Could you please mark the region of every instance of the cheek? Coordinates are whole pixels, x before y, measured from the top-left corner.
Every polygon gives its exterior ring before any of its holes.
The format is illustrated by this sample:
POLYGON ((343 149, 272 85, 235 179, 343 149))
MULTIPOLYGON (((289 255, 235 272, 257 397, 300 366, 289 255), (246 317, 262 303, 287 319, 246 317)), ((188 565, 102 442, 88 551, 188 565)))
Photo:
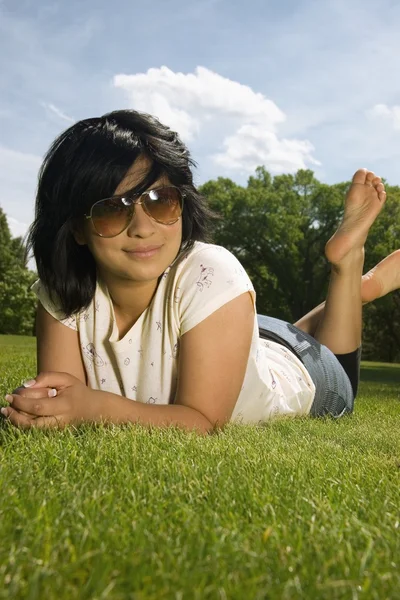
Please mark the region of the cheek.
POLYGON ((181 243, 182 237, 182 225, 181 220, 175 224, 168 226, 164 231, 164 236, 170 245, 175 244, 179 247, 181 243))
POLYGON ((113 256, 115 256, 115 251, 111 244, 103 243, 106 241, 101 239, 99 241, 91 239, 89 243, 88 242, 88 247, 97 264, 108 264, 113 261, 113 256))

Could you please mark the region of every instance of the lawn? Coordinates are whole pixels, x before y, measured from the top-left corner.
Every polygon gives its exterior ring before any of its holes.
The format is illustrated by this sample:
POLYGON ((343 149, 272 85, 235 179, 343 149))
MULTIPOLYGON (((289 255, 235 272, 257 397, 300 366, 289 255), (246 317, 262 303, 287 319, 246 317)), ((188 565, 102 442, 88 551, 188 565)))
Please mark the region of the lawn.
MULTIPOLYGON (((250 599, 399 599, 400 593, 400 365, 362 363, 362 381, 354 415, 338 421, 305 419, 275 421, 261 427, 229 425, 223 432, 203 438, 177 429, 151 430, 136 426, 112 427, 86 426, 76 430, 19 432, 3 421, 0 425, 0 599, 58 600, 71 599, 159 600, 250 599)), ((5 394, 36 373, 34 339, 0 335, 1 394, 5 394)))

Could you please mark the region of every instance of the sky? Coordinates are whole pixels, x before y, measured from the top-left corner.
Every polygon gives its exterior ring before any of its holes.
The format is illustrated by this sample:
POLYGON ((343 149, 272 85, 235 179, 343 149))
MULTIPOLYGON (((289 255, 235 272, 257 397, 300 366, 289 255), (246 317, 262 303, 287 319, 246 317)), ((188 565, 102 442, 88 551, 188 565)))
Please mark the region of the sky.
POLYGON ((0 0, 0 206, 5 211, 13 236, 24 235, 33 219, 37 175, 42 158, 53 140, 74 122, 121 108, 131 108, 156 115, 164 123, 180 133, 198 166, 195 172, 196 185, 223 175, 244 186, 256 167, 263 164, 273 175, 311 168, 319 180, 329 184, 349 180, 356 169, 367 166, 393 185, 400 185, 400 2, 396 0, 157 0, 116 0, 112 3, 107 0, 0 0))

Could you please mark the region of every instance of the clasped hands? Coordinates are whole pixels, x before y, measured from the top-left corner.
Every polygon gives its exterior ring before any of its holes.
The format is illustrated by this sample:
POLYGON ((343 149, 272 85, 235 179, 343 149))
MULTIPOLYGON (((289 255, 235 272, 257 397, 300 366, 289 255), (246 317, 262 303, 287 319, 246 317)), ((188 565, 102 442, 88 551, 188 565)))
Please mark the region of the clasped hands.
POLYGON ((2 414, 14 425, 24 429, 33 427, 42 428, 50 427, 55 428, 62 428, 70 424, 77 424, 87 421, 91 422, 100 421, 100 398, 97 392, 89 388, 77 378, 67 373, 55 372, 41 372, 35 379, 27 382, 5 397, 10 406, 1 409, 2 414))

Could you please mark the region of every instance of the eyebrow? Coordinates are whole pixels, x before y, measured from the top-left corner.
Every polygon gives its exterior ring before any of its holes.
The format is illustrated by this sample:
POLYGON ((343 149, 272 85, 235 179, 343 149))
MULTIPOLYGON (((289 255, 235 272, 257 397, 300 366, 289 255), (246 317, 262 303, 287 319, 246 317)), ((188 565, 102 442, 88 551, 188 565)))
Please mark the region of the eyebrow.
MULTIPOLYGON (((142 192, 133 194, 136 195, 140 195, 157 188, 160 187, 164 187, 172 184, 168 183, 164 183, 160 181, 157 180, 142 192)), ((128 194, 132 193, 132 191, 136 186, 132 186, 132 187, 123 192, 113 194, 113 197, 122 197, 128 194)))

